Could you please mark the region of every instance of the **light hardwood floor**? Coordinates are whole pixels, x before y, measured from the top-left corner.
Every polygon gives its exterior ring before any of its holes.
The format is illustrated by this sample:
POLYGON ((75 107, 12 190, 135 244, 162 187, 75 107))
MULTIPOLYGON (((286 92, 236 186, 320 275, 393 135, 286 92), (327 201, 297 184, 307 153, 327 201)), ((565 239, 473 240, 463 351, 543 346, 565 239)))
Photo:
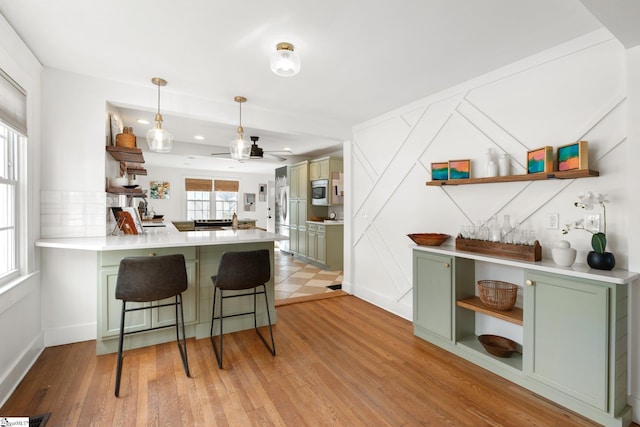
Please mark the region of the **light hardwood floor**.
POLYGON ((401 425, 500 426, 593 426, 589 421, 480 368, 413 336, 411 323, 352 296, 343 296, 278 307, 278 322, 274 329, 278 355, 272 357, 253 330, 225 335, 224 370, 218 370, 209 339, 187 340, 192 378, 185 377, 175 342, 128 351, 125 355, 120 399, 113 396, 116 355, 95 356, 95 341, 47 348, 13 395, 0 410, 0 416, 52 414, 47 426, 106 426, 119 425, 225 426, 274 425, 299 426, 397 426, 401 425))

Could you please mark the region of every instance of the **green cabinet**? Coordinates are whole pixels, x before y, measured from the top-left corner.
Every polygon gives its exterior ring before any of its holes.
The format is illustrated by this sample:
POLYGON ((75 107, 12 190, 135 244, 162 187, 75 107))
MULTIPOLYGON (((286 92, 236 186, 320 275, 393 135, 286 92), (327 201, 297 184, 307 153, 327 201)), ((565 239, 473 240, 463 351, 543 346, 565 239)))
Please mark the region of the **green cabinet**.
POLYGON ((606 284, 585 280, 578 280, 559 275, 527 272, 525 292, 525 349, 528 349, 525 367, 526 375, 602 410, 607 410, 609 362, 608 354, 609 330, 610 289, 606 284))
POLYGON ((307 223, 307 251, 306 258, 314 262, 327 270, 331 270, 335 271, 343 268, 344 239, 343 224, 335 224, 327 225, 311 221, 307 223))
POLYGON ((631 421, 631 408, 627 403, 627 363, 628 285, 638 278, 638 274, 622 271, 601 273, 576 264, 569 271, 545 260, 535 263, 521 262, 439 248, 416 247, 413 252, 413 314, 414 334, 605 426, 628 426, 631 421), (478 267, 483 274, 507 274, 519 278, 523 298, 522 307, 506 312, 496 312, 482 305, 477 298, 476 285, 476 272, 478 267), (522 351, 509 358, 498 358, 487 353, 477 340, 478 331, 478 325, 493 325, 499 329, 522 328, 522 351), (491 321, 484 319, 476 323, 483 316, 491 316, 491 321), (508 322, 509 328, 502 328, 501 322, 508 322))
POLYGON ((413 318, 414 328, 418 328, 448 340, 452 340, 452 332, 453 286, 452 267, 453 261, 452 257, 414 252, 413 265, 414 287, 414 296, 413 318))

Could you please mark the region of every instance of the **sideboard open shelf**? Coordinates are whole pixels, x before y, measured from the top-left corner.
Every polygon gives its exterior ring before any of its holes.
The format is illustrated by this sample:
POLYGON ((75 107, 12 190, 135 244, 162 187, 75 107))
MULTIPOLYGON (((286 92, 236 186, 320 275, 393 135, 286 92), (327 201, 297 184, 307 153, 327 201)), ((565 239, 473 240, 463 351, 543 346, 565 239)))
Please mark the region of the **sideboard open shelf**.
POLYGON ((456 305, 463 308, 484 314, 521 326, 523 325, 523 308, 515 307, 507 311, 502 311, 491 308, 483 304, 479 297, 475 296, 456 301, 456 305))
POLYGON ((599 176, 599 172, 594 170, 586 169, 582 170, 559 171, 549 172, 543 172, 531 174, 526 174, 492 177, 444 180, 434 180, 426 182, 427 186, 463 185, 474 184, 509 182, 546 180, 557 179, 570 179, 596 177, 599 176))

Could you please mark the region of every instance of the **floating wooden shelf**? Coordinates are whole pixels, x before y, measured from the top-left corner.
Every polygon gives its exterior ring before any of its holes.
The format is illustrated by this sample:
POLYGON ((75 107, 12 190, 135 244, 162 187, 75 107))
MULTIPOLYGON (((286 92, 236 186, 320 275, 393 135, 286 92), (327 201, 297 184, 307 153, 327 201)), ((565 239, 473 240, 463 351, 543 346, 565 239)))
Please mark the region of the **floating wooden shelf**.
POLYGON ((594 177, 599 176, 599 172, 595 170, 586 169, 582 170, 559 171, 549 172, 544 172, 532 174, 479 178, 460 179, 450 180, 435 180, 426 182, 426 186, 464 185, 472 184, 495 183, 508 182, 531 181, 557 179, 570 179, 594 177))
POLYGON ((107 193, 109 193, 121 195, 125 195, 139 197, 146 197, 146 195, 141 188, 128 189, 123 187, 108 187, 106 190, 107 193))
POLYGON ((460 307, 485 314, 511 323, 522 326, 523 324, 523 309, 516 307, 514 307, 507 311, 496 310, 484 305, 478 296, 471 297, 456 301, 456 305, 460 307))
POLYGON ((121 175, 125 173, 133 175, 147 175, 147 170, 141 166, 145 161, 141 149, 116 146, 106 146, 106 151, 116 160, 120 162, 120 171, 121 175))

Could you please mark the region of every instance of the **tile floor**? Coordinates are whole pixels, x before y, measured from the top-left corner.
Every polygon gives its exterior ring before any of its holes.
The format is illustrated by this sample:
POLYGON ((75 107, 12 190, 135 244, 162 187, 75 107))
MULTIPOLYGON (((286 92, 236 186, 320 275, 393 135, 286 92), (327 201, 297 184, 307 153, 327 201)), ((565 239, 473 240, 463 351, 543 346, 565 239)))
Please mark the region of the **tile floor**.
POLYGON ((335 292, 326 286, 343 283, 343 271, 327 271, 307 263, 294 258, 292 255, 281 252, 276 248, 274 252, 275 276, 275 297, 276 301, 290 298, 302 297, 324 293, 335 292))

